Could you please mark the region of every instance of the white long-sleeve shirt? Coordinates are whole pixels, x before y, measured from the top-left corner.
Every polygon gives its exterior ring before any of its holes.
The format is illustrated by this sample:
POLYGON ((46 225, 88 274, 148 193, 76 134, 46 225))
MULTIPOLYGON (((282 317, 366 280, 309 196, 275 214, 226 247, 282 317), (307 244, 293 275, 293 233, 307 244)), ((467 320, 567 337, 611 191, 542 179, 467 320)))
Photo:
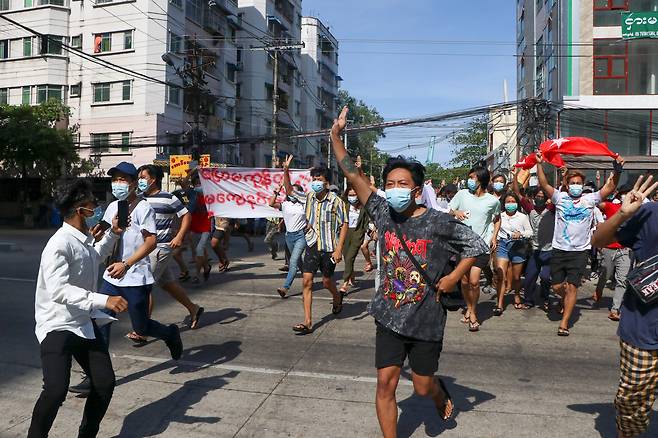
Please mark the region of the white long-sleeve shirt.
POLYGON ((517 211, 511 216, 506 213, 501 213, 501 224, 497 239, 511 239, 514 232, 520 232, 523 238, 531 238, 534 234, 527 215, 517 211))
POLYGON ((96 293, 98 278, 99 263, 111 253, 118 236, 108 230, 100 241, 95 243, 93 237, 81 232, 65 222, 60 229, 50 238, 42 253, 36 286, 35 307, 35 318, 36 322, 35 333, 40 343, 44 340, 47 334, 52 331, 68 331, 87 339, 95 339, 92 317, 103 317, 104 313, 97 311, 104 308, 108 299, 107 295, 96 293))

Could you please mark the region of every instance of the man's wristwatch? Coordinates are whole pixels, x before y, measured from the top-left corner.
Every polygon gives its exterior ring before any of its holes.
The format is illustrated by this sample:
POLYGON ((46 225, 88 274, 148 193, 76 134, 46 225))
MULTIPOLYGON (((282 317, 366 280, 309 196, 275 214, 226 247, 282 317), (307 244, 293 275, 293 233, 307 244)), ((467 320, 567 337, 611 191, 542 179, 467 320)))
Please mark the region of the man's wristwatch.
POLYGON ((126 270, 130 269, 131 265, 126 261, 124 260, 120 263, 123 263, 126 268, 126 270))

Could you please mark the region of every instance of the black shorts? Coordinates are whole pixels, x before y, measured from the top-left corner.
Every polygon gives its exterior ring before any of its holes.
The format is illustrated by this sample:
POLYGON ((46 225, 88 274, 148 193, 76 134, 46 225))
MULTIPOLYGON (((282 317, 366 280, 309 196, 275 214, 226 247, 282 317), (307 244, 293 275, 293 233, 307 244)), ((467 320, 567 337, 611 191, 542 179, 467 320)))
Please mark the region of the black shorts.
POLYGON ((565 251, 557 249, 553 249, 551 255, 550 263, 551 273, 551 284, 556 285, 566 282, 577 287, 581 285, 583 276, 586 268, 589 255, 589 250, 583 251, 565 251))
POLYGON ((397 366, 402 367, 406 358, 409 357, 409 366, 414 373, 421 376, 431 376, 435 374, 438 369, 438 363, 442 347, 442 342, 430 341, 424 341, 406 337, 396 333, 380 324, 376 322, 376 341, 375 364, 377 369, 393 366, 397 366))
POLYGON ((486 268, 490 264, 491 256, 490 254, 484 254, 477 257, 475 262, 472 267, 476 267, 482 269, 482 270, 486 268))
POLYGON ((226 231, 222 230, 215 229, 212 234, 212 238, 215 239, 222 240, 224 239, 226 235, 226 231))
POLYGON ((333 276, 336 266, 331 260, 332 252, 319 251, 315 245, 312 248, 307 246, 302 264, 302 272, 315 274, 319 269, 324 277, 329 278, 333 276))

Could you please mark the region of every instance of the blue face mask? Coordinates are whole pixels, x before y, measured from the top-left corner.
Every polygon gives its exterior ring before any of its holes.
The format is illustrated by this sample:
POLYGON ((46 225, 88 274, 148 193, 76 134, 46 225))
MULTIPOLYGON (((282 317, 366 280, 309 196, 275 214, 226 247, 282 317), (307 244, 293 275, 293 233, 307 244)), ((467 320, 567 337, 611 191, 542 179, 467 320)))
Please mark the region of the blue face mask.
POLYGON ((493 186, 494 191, 498 192, 502 192, 505 186, 506 185, 502 182, 495 182, 494 181, 493 186))
POLYGON ((358 197, 356 196, 348 196, 348 202, 351 204, 356 204, 358 201, 358 197))
POLYGON ((90 229, 96 226, 102 219, 104 214, 103 209, 99 206, 92 210, 83 207, 83 209, 89 211, 93 211, 93 215, 88 217, 85 217, 85 222, 88 229, 90 229))
POLYGON ((319 193, 323 191, 324 189, 324 182, 316 180, 315 180, 311 182, 310 186, 312 190, 316 193, 319 193))
POLYGON ((505 210, 510 213, 514 213, 516 212, 518 208, 518 204, 516 203, 506 203, 505 206, 505 210))
POLYGON ((111 182, 112 193, 114 197, 121 201, 127 199, 130 193, 129 184, 122 182, 111 182))
POLYGON ((468 189, 472 192, 474 192, 476 191, 478 186, 478 182, 476 180, 472 179, 469 178, 467 181, 467 185, 468 189))
POLYGON ((411 189, 405 188, 391 188, 385 190, 387 203, 394 210, 399 213, 405 211, 409 206, 411 202, 411 189))
POLYGON ((147 191, 150 186, 147 179, 143 178, 140 178, 138 181, 138 185, 137 185, 139 192, 143 193, 147 191))
POLYGON ((581 184, 570 184, 568 188, 568 189, 570 196, 575 197, 579 197, 582 195, 583 189, 583 185, 581 184))

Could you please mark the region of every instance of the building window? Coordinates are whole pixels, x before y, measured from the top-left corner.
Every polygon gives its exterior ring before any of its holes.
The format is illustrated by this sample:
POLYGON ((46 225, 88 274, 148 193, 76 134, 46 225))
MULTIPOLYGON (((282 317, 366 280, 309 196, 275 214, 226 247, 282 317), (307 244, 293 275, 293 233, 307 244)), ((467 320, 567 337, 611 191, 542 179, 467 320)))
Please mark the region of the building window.
POLYGON ((235 117, 235 108, 231 106, 227 106, 226 109, 226 120, 230 122, 233 122, 235 117))
POLYGON ((0 91, 0 105, 7 105, 8 103, 8 99, 9 93, 7 88, 1 88, 0 91))
POLYGON ((180 89, 176 87, 167 86, 167 103, 172 105, 179 106, 180 106, 180 89))
POLYGON ((29 86, 26 86, 22 87, 22 104, 25 105, 30 105, 31 103, 31 87, 29 86))
POLYGON ((202 21, 202 0, 187 0, 186 2, 185 11, 186 17, 191 19, 199 23, 203 22, 202 21))
POLYGON ((32 37, 27 37, 23 38, 23 56, 26 57, 32 56, 32 37))
POLYGON ((62 101, 62 86, 52 85, 38 85, 37 88, 37 103, 40 104, 45 102, 51 99, 62 101))
POLYGON ((33 6, 33 0, 24 0, 24 8, 29 8, 33 6))
POLYGON ((236 84, 236 98, 240 98, 241 96, 241 84, 236 84))
POLYGON ((100 53, 107 52, 111 51, 111 33, 104 33, 100 34, 96 34, 94 41, 94 53, 100 53))
POLYGON ((90 134, 90 141, 93 153, 98 153, 109 152, 109 134, 105 133, 101 134, 90 134))
POLYGON ((624 12, 643 12, 658 11, 658 0, 594 0, 593 5, 593 23, 595 27, 621 26, 621 14, 624 12))
POLYGON ((110 102, 110 83, 98 83, 92 85, 93 89, 93 103, 106 102, 110 102))
POLYGON ((42 47, 41 54, 62 55, 62 36, 44 35, 42 38, 42 47))
POLYGON ((0 0, 0 10, 3 11, 9 10, 11 5, 10 4, 10 0, 0 0))
POLYGON ((295 101, 295 113, 297 116, 301 115, 301 102, 296 100, 295 101))
POLYGON ((169 3, 181 9, 182 9, 183 5, 182 4, 182 0, 169 0, 169 3))
POLYGON ((593 63, 594 95, 656 95, 656 78, 658 74, 658 41, 652 39, 634 40, 630 42, 613 39, 595 39, 593 63))
POLYGON ((236 64, 231 63, 227 63, 226 66, 226 74, 227 80, 233 83, 237 82, 236 81, 236 74, 237 68, 236 64))
POLYGON ((74 48, 78 49, 82 49, 82 35, 71 36, 71 46, 74 48))
POLYGON ((130 101, 132 96, 132 82, 133 81, 129 80, 127 81, 123 81, 122 84, 122 100, 125 101, 130 101))
POLYGON ((129 31, 125 31, 123 40, 124 42, 124 50, 128 50, 133 48, 133 31, 131 30, 129 31))
POLYGON ((267 83, 265 84, 266 100, 273 100, 273 85, 271 84, 267 84, 267 83))
POLYGON ((0 41, 0 59, 8 59, 9 57, 9 40, 4 40, 0 41))
POLYGON ((173 32, 169 32, 168 37, 169 35, 168 46, 168 52, 175 53, 179 53, 181 52, 181 48, 182 38, 174 33, 173 32))
POLYGON ((130 143, 131 133, 129 132, 122 132, 121 135, 121 146, 122 144, 121 151, 124 152, 128 152, 130 149, 130 143))
POLYGON ((81 93, 81 83, 77 83, 79 84, 74 84, 70 86, 69 93, 69 97, 79 97, 81 93))

